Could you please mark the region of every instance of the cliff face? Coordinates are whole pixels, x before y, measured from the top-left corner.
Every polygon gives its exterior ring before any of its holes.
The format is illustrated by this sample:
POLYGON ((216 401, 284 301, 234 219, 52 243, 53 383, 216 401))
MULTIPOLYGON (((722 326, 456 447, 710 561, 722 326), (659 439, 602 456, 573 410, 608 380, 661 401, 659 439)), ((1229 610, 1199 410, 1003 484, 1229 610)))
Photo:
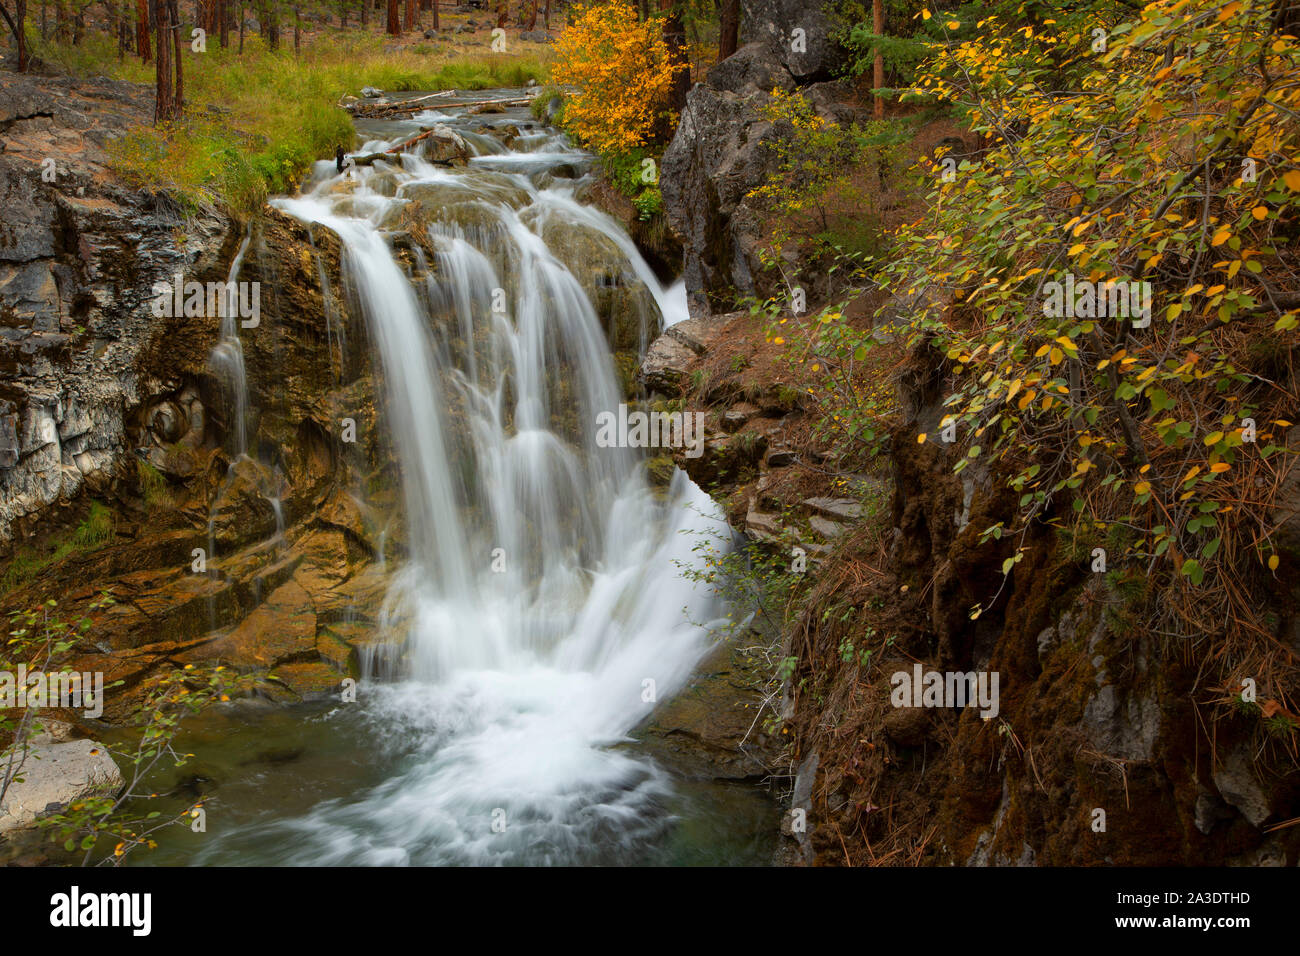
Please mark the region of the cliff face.
POLYGON ((202 320, 182 320, 161 328, 149 310, 154 280, 170 281, 177 272, 200 281, 225 277, 219 271, 231 251, 231 221, 211 209, 184 216, 166 197, 143 194, 114 181, 107 173, 105 145, 132 123, 146 121, 153 106, 137 87, 103 80, 77 84, 67 79, 6 74, 0 84, 0 201, 6 211, 0 237, 0 548, 24 539, 47 511, 87 490, 107 490, 132 446, 128 422, 132 414, 159 401, 204 362, 216 328, 202 320))
MULTIPOLYGON (((981 535, 1015 511, 1006 476, 972 467, 954 475, 955 452, 917 435, 936 432, 943 400, 953 385, 941 356, 897 348, 879 383, 895 392, 899 411, 876 458, 849 455, 804 395, 806 382, 748 313, 720 315, 718 291, 741 289, 754 278, 744 250, 748 216, 743 194, 762 182, 763 84, 790 76, 789 65, 756 44, 721 64, 697 87, 665 164, 664 199, 686 249, 686 276, 699 318, 653 344, 642 374, 650 388, 708 414, 709 442, 703 457, 676 461, 724 505, 735 528, 787 568, 805 561, 773 655, 782 665, 783 694, 770 710, 787 728, 790 809, 805 812, 806 831, 786 820, 792 861, 836 865, 1285 865, 1300 861, 1300 831, 1276 825, 1297 816, 1300 794, 1291 734, 1275 732, 1261 716, 1280 705, 1261 696, 1262 711, 1223 706, 1237 688, 1206 686, 1207 662, 1223 652, 1213 635, 1159 633, 1148 625, 1151 594, 1139 570, 1094 571, 1090 543, 1040 523, 1022 541, 981 535), (892 694, 914 671, 997 676, 996 706, 898 706, 892 694), (1004 563, 1019 546, 1024 556, 1004 580, 1004 563), (751 74, 764 77, 742 94, 731 88, 751 74)), ((1294 582, 1282 581, 1277 652, 1296 661, 1300 645, 1289 619, 1294 582)), ((861 328, 880 303, 863 298, 861 328)))

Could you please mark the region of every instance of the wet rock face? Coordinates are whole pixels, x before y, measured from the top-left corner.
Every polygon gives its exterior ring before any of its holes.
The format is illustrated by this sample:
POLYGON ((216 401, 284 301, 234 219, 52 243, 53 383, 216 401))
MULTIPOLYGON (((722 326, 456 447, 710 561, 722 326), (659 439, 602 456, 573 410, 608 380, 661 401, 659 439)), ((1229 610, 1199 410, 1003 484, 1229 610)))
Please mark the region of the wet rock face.
MULTIPOLYGON (((52 503, 109 483, 132 445, 127 422, 133 409, 154 405, 187 378, 202 374, 207 350, 215 339, 215 326, 196 319, 162 323, 152 314, 153 284, 180 272, 193 279, 217 278, 231 222, 210 209, 183 220, 169 203, 116 183, 108 172, 104 144, 134 122, 147 122, 153 108, 144 88, 103 80, 75 83, 69 79, 7 75, 0 82, 0 128, 5 134, 0 160, 0 203, 6 211, 0 234, 0 548, 52 503)), ((178 407, 154 413, 149 432, 185 437, 186 409, 178 407)))

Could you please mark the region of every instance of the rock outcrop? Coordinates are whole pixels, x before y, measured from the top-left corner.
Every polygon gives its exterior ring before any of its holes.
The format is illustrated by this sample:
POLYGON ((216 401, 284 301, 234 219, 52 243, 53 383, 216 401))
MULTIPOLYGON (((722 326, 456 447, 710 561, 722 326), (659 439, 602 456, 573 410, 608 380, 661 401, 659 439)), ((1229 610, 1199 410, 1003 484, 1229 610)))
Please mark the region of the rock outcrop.
POLYGON ((827 11, 828 4, 809 3, 804 0, 745 0, 742 39, 762 44, 768 54, 798 81, 829 80, 846 64, 848 53, 836 38, 843 28, 827 11))
POLYGON ((799 87, 823 116, 842 122, 856 113, 846 102, 848 90, 831 76, 845 63, 845 52, 832 40, 837 28, 823 12, 792 0, 758 0, 744 5, 749 41, 733 55, 715 66, 691 89, 676 132, 663 157, 661 186, 668 222, 683 244, 685 281, 692 314, 725 313, 736 306, 738 297, 773 290, 773 280, 764 277, 759 255, 768 216, 749 195, 765 183, 777 168, 778 158, 771 146, 792 132, 788 123, 773 124, 765 112, 774 90, 789 91, 799 87))
MULTIPOLYGON (((166 197, 129 189, 106 173, 106 145, 133 123, 147 121, 153 106, 147 92, 128 83, 7 75, 0 82, 0 130, 5 134, 0 160, 0 201, 6 210, 0 234, 0 548, 26 535, 49 506, 75 497, 86 487, 101 491, 114 481, 131 446, 128 420, 132 410, 153 405, 205 361, 216 327, 201 320, 160 323, 150 310, 154 281, 170 282, 176 273, 201 281, 224 278, 220 270, 230 251, 231 221, 211 208, 185 214, 166 197), (150 350, 166 354, 163 364, 148 361, 150 350)), ((178 423, 160 419, 161 430, 169 433, 178 423)))

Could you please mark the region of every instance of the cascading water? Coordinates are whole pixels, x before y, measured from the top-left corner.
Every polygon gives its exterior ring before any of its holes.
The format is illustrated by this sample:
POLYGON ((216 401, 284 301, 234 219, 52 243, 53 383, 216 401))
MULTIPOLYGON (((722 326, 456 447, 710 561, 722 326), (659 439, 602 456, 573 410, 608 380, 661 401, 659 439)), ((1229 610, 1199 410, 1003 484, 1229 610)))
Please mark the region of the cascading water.
POLYGON ((211 364, 224 378, 230 392, 233 420, 231 431, 234 441, 233 453, 237 457, 247 452, 247 427, 248 387, 242 345, 238 336, 239 318, 237 283, 251 239, 251 233, 244 237, 229 270, 226 288, 228 292, 223 306, 220 339, 211 356, 211 364))
MULTIPOLYGON (((697 565, 697 535, 715 533, 722 519, 714 503, 679 472, 665 495, 649 488, 636 449, 597 447, 596 415, 622 401, 605 333, 584 284, 547 242, 547 235, 576 234, 615 250, 649 306, 649 331, 683 316, 676 292, 666 293, 617 224, 574 199, 573 182, 551 172, 587 162, 554 134, 518 138, 528 151, 507 152, 456 115, 425 114, 391 132, 404 139, 415 122, 459 124, 478 159, 452 172, 408 154, 395 169, 352 168, 343 179, 322 163, 307 194, 275 203, 291 216, 332 229, 343 240, 345 274, 363 311, 386 391, 383 417, 400 470, 409 555, 392 574, 384 625, 405 650, 400 667, 363 687, 361 710, 375 750, 388 756, 382 774, 364 773, 357 789, 327 788, 331 796, 302 813, 273 813, 205 843, 198 862, 358 863, 617 863, 646 859, 672 824, 672 781, 664 771, 627 744, 629 732, 682 684, 709 643, 708 621, 720 612, 708 590, 682 575, 682 566, 697 565), (402 266, 383 227, 405 205, 432 197, 443 205, 427 221, 429 260, 423 274, 402 266)), ((343 720, 344 704, 322 720, 343 720)), ((390 144, 367 143, 367 154, 390 144)))

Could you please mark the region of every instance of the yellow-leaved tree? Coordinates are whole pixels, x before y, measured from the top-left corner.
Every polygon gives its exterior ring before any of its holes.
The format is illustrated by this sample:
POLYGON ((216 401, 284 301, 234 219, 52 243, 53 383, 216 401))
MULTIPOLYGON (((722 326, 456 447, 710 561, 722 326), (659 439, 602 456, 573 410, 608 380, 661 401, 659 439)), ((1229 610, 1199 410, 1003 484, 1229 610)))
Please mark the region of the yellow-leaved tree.
POLYGON ((674 69, 662 33, 662 24, 657 18, 639 22, 636 7, 625 0, 589 3, 577 10, 575 20, 556 44, 557 60, 551 72, 555 83, 574 85, 578 90, 565 102, 565 124, 584 144, 603 154, 620 154, 648 143, 657 121, 666 111, 674 69))

